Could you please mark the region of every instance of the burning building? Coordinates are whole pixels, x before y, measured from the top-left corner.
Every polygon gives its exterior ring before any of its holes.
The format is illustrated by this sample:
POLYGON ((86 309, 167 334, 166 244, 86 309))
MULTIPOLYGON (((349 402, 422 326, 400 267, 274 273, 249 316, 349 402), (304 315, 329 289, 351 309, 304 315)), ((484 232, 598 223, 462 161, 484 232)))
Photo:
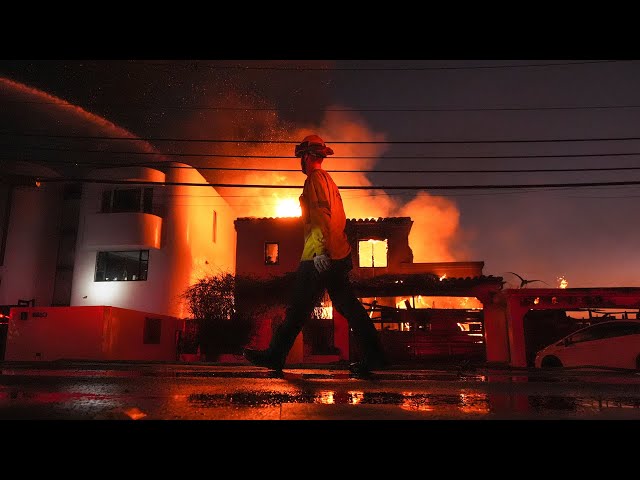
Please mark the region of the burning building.
MULTIPOLYGON (((238 306, 258 293, 277 306, 275 295, 286 295, 286 276, 295 270, 302 246, 302 227, 296 211, 302 176, 286 142, 268 140, 305 137, 307 129, 284 126, 266 116, 257 122, 247 117, 234 123, 223 116, 204 121, 200 110, 180 133, 204 137, 213 130, 223 138, 250 138, 258 131, 265 142, 243 144, 239 142, 212 144, 206 153, 216 157, 215 168, 173 162, 137 136, 81 108, 30 87, 0 77, 0 92, 9 98, 0 117, 11 130, 30 130, 34 125, 61 141, 70 131, 78 136, 47 150, 42 164, 28 163, 31 137, 11 139, 16 160, 4 164, 0 183, 0 344, 8 327, 7 349, 26 359, 49 359, 53 346, 58 357, 174 359, 166 338, 187 314, 181 293, 198 278, 224 270, 263 281, 261 290, 239 290, 238 306), (109 306, 137 313, 120 312, 119 323, 132 327, 128 336, 117 338, 117 347, 89 354, 75 345, 74 329, 82 330, 85 312, 97 311, 94 327, 109 316, 100 309, 109 306), (77 163, 68 160, 81 136, 93 141, 77 163), (92 152, 108 158, 109 168, 97 169, 86 158, 92 152), (12 344, 24 328, 34 340, 16 350, 12 344), (47 310, 64 308, 64 328, 49 328, 59 314, 47 310), (259 186, 235 196, 230 189, 252 184, 259 186), (64 335, 47 346, 48 335, 64 335), (269 290, 267 279, 281 288, 269 290), (276 196, 270 187, 284 187, 276 196), (8 315, 12 306, 19 315, 8 315), (232 187, 214 187, 217 182, 232 187)), ((484 262, 465 262, 455 239, 459 216, 453 201, 419 192, 403 206, 386 195, 344 196, 354 265, 354 286, 393 354, 400 360, 420 359, 429 354, 481 352, 488 361, 525 366, 523 318, 530 310, 611 307, 639 308, 640 292, 628 289, 541 289, 503 290, 502 278, 483 275, 484 262), (450 341, 456 336, 474 344, 459 344, 450 341)), ((363 172, 381 153, 384 135, 372 132, 350 112, 333 112, 321 121, 322 129, 335 138, 376 140, 353 148, 342 142, 339 162, 327 165, 338 184, 366 187, 372 184, 363 172)), ((305 360, 321 362, 352 357, 347 325, 325 301, 294 347, 292 361, 305 360)), ((275 307, 254 339, 264 343, 278 315, 275 307)), ((206 155, 186 148, 180 154, 206 155)), ((235 97, 246 108, 244 95, 235 97)))
MULTIPOLYGON (((458 356, 484 358, 485 352, 484 338, 483 305, 477 296, 502 287, 501 278, 483 276, 483 262, 449 262, 415 263, 408 240, 413 222, 409 216, 372 219, 348 219, 346 230, 352 249, 353 264, 352 281, 357 295, 368 310, 394 363, 415 362, 425 358, 458 356)), ((281 306, 256 325, 255 347, 264 348, 268 344, 272 330, 283 316, 286 299, 286 276, 296 270, 302 250, 302 222, 300 218, 241 217, 235 220, 237 236, 236 274, 238 278, 249 278, 262 280, 261 301, 281 306), (269 283, 277 284, 278 288, 268 288, 269 283), (272 292, 273 297, 265 296, 265 292, 272 292)), ((331 308, 330 298, 324 298, 286 359, 290 363, 319 363, 351 359, 359 353, 354 350, 346 320, 331 308)), ((252 282, 250 288, 239 288, 237 305, 250 304, 256 295, 256 283, 252 282)))

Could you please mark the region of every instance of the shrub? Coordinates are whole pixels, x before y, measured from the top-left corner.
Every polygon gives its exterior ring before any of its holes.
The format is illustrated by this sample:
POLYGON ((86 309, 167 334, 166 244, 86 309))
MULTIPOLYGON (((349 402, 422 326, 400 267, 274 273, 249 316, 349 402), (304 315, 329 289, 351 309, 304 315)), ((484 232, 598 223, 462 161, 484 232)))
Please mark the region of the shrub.
POLYGON ((237 315, 235 308, 235 277, 228 273, 221 273, 217 275, 210 275, 202 278, 188 288, 181 296, 185 299, 195 327, 191 336, 195 344, 199 345, 201 353, 209 360, 216 359, 220 353, 240 353, 249 336, 250 325, 246 316, 237 315))

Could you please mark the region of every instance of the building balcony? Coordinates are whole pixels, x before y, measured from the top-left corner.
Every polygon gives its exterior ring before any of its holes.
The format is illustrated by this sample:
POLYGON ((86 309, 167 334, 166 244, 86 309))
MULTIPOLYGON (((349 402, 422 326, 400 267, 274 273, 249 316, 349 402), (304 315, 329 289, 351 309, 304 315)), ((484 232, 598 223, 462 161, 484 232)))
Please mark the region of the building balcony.
POLYGON ((121 213, 100 213, 89 215, 86 223, 83 244, 80 248, 110 249, 157 249, 161 248, 162 218, 153 214, 136 212, 125 212, 121 213))

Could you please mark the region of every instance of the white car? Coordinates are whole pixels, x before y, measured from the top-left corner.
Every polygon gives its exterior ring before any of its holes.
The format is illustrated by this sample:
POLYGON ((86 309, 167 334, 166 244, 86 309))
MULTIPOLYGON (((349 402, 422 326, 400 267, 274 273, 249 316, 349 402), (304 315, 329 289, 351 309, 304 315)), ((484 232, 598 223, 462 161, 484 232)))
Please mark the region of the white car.
POLYGON ((640 370, 640 320, 613 320, 597 323, 580 329, 537 352, 534 363, 536 368, 565 367, 601 367, 640 370))

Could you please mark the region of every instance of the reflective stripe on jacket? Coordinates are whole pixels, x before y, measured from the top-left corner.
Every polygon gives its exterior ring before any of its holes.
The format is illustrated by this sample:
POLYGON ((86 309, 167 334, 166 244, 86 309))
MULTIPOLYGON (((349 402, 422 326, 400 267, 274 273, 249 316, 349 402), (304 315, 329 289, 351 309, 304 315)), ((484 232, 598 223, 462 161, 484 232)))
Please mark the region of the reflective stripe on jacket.
POLYGON ((315 255, 328 254, 331 258, 336 260, 344 258, 350 254, 351 248, 345 233, 346 218, 342 201, 338 188, 328 173, 321 169, 315 169, 307 176, 300 199, 304 229, 304 245, 301 260, 312 260, 315 255))

